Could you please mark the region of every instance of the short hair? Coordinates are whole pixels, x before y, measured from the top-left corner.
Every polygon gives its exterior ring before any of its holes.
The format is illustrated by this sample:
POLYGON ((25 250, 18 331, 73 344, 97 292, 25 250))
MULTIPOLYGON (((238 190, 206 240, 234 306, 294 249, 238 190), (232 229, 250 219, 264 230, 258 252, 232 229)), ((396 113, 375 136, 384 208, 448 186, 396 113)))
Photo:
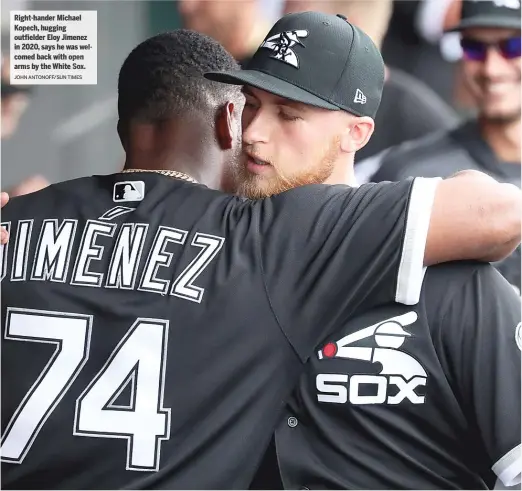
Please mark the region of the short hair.
POLYGON ((189 111, 206 112, 217 109, 218 106, 239 97, 240 88, 208 80, 203 77, 204 72, 240 69, 237 62, 218 42, 207 36, 190 30, 181 29, 175 31, 159 34, 146 40, 133 49, 124 62, 119 73, 118 86, 118 112, 120 120, 127 122, 132 119, 150 122, 160 121, 173 116, 179 116, 189 111))

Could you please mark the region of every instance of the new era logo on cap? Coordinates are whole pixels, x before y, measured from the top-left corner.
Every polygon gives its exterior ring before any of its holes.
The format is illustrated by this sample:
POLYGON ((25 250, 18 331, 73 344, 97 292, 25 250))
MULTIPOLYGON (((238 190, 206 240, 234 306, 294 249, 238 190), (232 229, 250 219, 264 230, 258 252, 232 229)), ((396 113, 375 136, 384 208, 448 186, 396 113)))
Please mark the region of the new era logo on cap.
POLYGON ((123 202, 140 201, 144 199, 145 193, 145 183, 142 181, 122 181, 124 182, 119 182, 114 185, 113 194, 113 202, 123 202))
POLYGON ((363 92, 359 89, 357 89, 355 95, 354 99, 354 103, 365 104, 367 100, 367 99, 363 92))

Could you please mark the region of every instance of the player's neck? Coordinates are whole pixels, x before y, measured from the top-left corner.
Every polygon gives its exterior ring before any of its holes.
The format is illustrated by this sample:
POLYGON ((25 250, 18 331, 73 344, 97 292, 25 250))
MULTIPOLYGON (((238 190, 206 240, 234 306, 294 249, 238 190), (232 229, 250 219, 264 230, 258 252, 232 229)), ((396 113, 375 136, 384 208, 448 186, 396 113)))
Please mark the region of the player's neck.
POLYGON ((483 137, 490 146, 499 160, 506 162, 520 163, 521 145, 520 133, 521 129, 521 119, 510 122, 493 122, 485 120, 480 121, 481 132, 483 137))
POLYGON ((345 162, 341 163, 337 163, 328 179, 323 183, 328 184, 340 184, 352 186, 356 186, 357 182, 355 178, 355 175, 353 163, 345 162))
POLYGON ((180 172, 186 174, 200 183, 212 187, 217 186, 219 180, 215 183, 217 176, 211 175, 218 172, 208 172, 208 162, 216 162, 211 144, 206 143, 213 140, 204 136, 204 128, 197 128, 189 124, 185 126, 166 123, 164 127, 156 128, 145 125, 135 125, 131 127, 129 140, 126 153, 125 169, 140 169, 146 171, 152 171, 156 170, 180 172), (202 134, 200 139, 195 140, 193 134, 202 134))
POLYGON ((185 174, 197 181, 202 182, 198 178, 198 174, 194 168, 190 168, 188 164, 177 161, 173 162, 166 162, 162 159, 148 158, 145 156, 128 155, 125 162, 124 169, 127 170, 139 170, 151 172, 158 171, 162 171, 177 172, 185 174))
POLYGON ((220 166, 215 164, 215 170, 205 170, 204 166, 199 166, 198 163, 203 162, 211 162, 214 160, 208 157, 198 158, 193 158, 187 157, 186 159, 178 158, 172 159, 168 161, 158 159, 142 157, 134 158, 128 156, 125 162, 124 169, 128 171, 139 170, 149 172, 158 172, 170 175, 166 173, 172 173, 171 177, 178 177, 173 174, 180 173, 180 178, 202 184, 212 189, 219 189, 221 181, 220 166))

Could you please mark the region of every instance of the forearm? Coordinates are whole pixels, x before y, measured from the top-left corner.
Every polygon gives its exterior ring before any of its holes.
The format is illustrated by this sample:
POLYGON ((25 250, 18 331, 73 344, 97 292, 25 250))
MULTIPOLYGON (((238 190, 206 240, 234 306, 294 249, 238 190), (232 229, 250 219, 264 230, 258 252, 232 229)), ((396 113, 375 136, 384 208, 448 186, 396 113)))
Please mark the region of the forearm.
POLYGON ((517 186, 507 183, 498 183, 492 178, 484 174, 480 174, 473 177, 481 180, 486 186, 495 188, 489 196, 490 200, 483 204, 483 209, 477 206, 477 218, 482 213, 484 230, 482 232, 482 239, 478 246, 483 247, 484 253, 479 259, 486 261, 499 261, 511 254, 521 242, 522 228, 522 192, 517 186))
POLYGON ((501 261, 514 252, 517 247, 520 243, 520 239, 514 239, 516 240, 509 241, 504 244, 500 245, 492 246, 489 252, 477 259, 480 261, 487 262, 494 262, 501 261))
POLYGON ((485 174, 475 171, 462 171, 440 183, 435 196, 426 246, 425 259, 426 265, 455 260, 473 259, 485 261, 497 261, 509 256, 521 241, 522 213, 522 192, 515 185, 499 183, 485 174))

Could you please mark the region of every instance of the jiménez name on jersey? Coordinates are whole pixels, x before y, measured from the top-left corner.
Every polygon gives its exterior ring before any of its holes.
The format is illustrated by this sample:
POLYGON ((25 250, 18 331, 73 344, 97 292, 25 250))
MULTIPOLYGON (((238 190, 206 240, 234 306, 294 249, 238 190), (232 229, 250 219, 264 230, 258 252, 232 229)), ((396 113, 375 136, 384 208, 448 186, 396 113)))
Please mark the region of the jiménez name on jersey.
MULTIPOLYGON (((1 263, 1 280, 9 274, 11 281, 47 281, 68 283, 72 285, 146 291, 163 295, 169 294, 200 303, 203 297, 204 289, 195 285, 196 280, 220 251, 224 243, 224 238, 199 232, 193 233, 173 227, 161 226, 154 230, 149 230, 149 225, 141 223, 124 223, 119 225, 101 219, 88 221, 81 227, 75 219, 45 219, 37 229, 33 220, 21 220, 12 226, 17 229, 7 245, 2 246, 1 263), (186 264, 178 274, 168 270, 178 247, 180 253, 184 247, 194 248, 193 259, 186 264), (144 248, 148 238, 153 236, 150 247, 144 248), (79 245, 73 248, 74 240, 79 240, 79 245), (13 253, 9 254, 9 247, 14 247, 13 253), (10 255, 13 259, 8 263, 10 255)), ((11 229, 11 222, 2 222, 3 226, 11 229)))

